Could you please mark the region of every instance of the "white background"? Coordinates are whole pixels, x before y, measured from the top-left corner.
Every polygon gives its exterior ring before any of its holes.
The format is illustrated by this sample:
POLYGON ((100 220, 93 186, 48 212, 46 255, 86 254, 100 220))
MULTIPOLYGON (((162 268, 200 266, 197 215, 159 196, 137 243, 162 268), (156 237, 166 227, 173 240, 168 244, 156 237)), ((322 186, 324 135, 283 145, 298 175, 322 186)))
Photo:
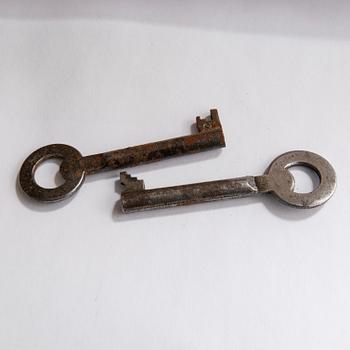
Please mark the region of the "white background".
MULTIPOLYGON (((297 349, 350 349, 350 239, 349 218, 350 6, 346 1, 169 1, 4 1, 0 2, 0 142, 1 146, 0 263, 0 349, 11 349, 262 349, 266 350, 297 349), (70 201, 54 205, 39 205, 27 199, 16 186, 16 178, 23 159, 39 146, 58 142, 72 145, 85 155, 187 134, 197 115, 205 116, 212 107, 218 107, 228 148, 132 168, 130 173, 144 179, 148 188, 262 173, 275 156, 292 149, 306 149, 325 156, 337 170, 338 186, 335 196, 321 209, 308 211, 287 208, 268 196, 136 214, 127 216, 120 213, 118 171, 89 177, 77 195, 70 201)), ((47 184, 55 164, 40 168, 39 180, 47 184)))

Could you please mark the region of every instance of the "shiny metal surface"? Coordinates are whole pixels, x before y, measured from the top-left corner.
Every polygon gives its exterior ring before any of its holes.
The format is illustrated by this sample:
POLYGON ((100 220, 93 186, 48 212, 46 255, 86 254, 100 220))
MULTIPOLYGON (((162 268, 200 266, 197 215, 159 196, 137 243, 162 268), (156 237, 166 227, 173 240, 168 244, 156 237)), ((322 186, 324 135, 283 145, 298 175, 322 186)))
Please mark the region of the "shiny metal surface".
POLYGON ((320 156, 314 153, 306 151, 292 151, 283 154, 275 159, 269 166, 264 175, 260 176, 252 176, 177 186, 162 188, 145 190, 143 180, 139 180, 131 176, 125 172, 120 173, 121 183, 125 186, 125 190, 121 196, 121 201, 122 211, 126 213, 178 206, 228 199, 240 198, 265 193, 271 193, 282 202, 291 206, 298 208, 313 208, 323 204, 331 197, 335 190, 336 186, 336 174, 329 162, 320 156), (308 167, 315 171, 319 177, 320 181, 319 185, 311 193, 298 193, 294 192, 294 179, 291 173, 288 169, 296 165, 300 165, 308 167))
POLYGON ((266 171, 266 175, 268 178, 269 186, 269 190, 273 195, 284 203, 297 208, 312 208, 324 204, 333 194, 336 187, 336 175, 335 171, 329 162, 325 159, 317 154, 306 151, 294 151, 285 153, 274 160, 266 171), (294 178, 289 170, 293 166, 297 166, 298 165, 305 166, 310 168, 315 171, 319 178, 320 182, 318 186, 311 193, 300 193, 294 192, 294 178))

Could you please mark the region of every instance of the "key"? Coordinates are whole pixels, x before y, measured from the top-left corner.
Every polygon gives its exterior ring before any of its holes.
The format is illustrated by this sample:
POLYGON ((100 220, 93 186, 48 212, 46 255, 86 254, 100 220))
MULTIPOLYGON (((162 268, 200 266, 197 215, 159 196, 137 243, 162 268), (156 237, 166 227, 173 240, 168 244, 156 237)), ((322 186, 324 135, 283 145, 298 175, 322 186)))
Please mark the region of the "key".
POLYGON ((259 194, 270 193, 285 204, 298 208, 313 208, 323 204, 333 195, 336 187, 336 173, 328 161, 315 153, 304 151, 291 151, 281 155, 273 161, 262 176, 251 176, 229 179, 153 189, 144 190, 144 182, 123 171, 120 175, 120 180, 125 189, 121 195, 121 205, 123 213, 129 213, 154 209, 188 205, 192 204, 245 197, 259 194), (294 177, 288 169, 297 165, 307 166, 316 172, 320 181, 319 185, 310 193, 294 193, 294 177))
POLYGON ((157 161, 175 156, 185 155, 220 147, 225 147, 225 142, 223 130, 219 118, 217 109, 211 109, 209 117, 203 119, 199 117, 196 118, 196 124, 198 132, 195 134, 141 145, 83 157, 80 152, 71 146, 63 144, 53 144, 40 148, 29 155, 22 165, 19 175, 19 183, 23 191, 30 197, 43 202, 57 202, 69 197, 76 193, 83 183, 86 175, 94 174, 101 171, 134 166, 141 164, 157 161), (63 159, 59 170, 65 182, 62 185, 55 188, 44 188, 38 185, 35 180, 35 171, 40 163, 51 158, 63 159))

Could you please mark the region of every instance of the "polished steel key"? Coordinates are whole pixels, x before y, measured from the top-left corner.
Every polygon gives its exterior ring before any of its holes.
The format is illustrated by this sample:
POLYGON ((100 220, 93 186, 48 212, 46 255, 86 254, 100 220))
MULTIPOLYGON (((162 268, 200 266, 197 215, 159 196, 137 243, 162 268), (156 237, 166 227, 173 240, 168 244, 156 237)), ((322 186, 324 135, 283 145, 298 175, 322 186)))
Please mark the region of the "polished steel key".
POLYGON ((27 195, 37 200, 45 202, 54 202, 62 200, 69 197, 75 193, 83 183, 86 175, 92 174, 105 170, 135 166, 141 164, 157 161, 171 157, 194 153, 220 147, 225 147, 225 141, 222 127, 219 118, 217 109, 211 109, 209 117, 203 119, 197 116, 196 123, 198 133, 191 135, 160 141, 89 156, 82 156, 79 151, 71 146, 63 144, 54 144, 43 147, 30 154, 23 164, 20 171, 19 178, 20 186, 27 195), (62 185, 55 188, 43 188, 36 183, 34 175, 39 164, 44 161, 53 158, 63 159, 59 170, 65 182, 62 185))
POLYGON ((324 204, 334 193, 336 186, 336 175, 334 170, 328 161, 320 156, 314 153, 306 151, 291 151, 281 155, 274 160, 262 176, 252 176, 199 183, 170 187, 145 190, 143 181, 131 176, 125 172, 120 173, 120 181, 126 187, 121 196, 121 205, 123 213, 128 213, 154 209, 188 205, 197 203, 245 197, 265 193, 271 193, 282 202, 291 206, 299 208, 312 208, 324 204), (298 193, 294 192, 294 177, 288 169, 295 165, 300 165, 308 167, 315 171, 319 178, 320 182, 318 186, 310 193, 298 193))

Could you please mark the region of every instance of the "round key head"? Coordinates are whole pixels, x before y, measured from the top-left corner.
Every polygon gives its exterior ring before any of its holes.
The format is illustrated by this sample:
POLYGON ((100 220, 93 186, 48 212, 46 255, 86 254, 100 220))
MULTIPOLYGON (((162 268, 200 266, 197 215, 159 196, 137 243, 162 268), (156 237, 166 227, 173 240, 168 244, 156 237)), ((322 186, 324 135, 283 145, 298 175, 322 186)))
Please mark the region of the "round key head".
POLYGON ((38 149, 28 156, 21 168, 19 176, 19 183, 24 192, 29 196, 43 202, 56 202, 69 197, 79 189, 85 178, 85 171, 80 169, 78 165, 82 155, 74 148, 70 146, 62 144, 53 144, 38 149), (60 170, 60 172, 65 182, 61 185, 55 188, 44 188, 38 185, 35 179, 35 172, 38 166, 44 161, 53 158, 63 160, 60 170))
POLYGON ((336 175, 334 169, 326 159, 314 153, 306 151, 299 150, 297 151, 292 151, 282 154, 273 161, 265 173, 268 177, 269 189, 271 193, 284 203, 297 208, 313 208, 324 204, 334 193, 336 186, 336 175), (306 193, 298 193, 294 191, 294 178, 289 169, 290 167, 298 165, 307 167, 315 171, 319 178, 319 184, 312 192, 306 193))

